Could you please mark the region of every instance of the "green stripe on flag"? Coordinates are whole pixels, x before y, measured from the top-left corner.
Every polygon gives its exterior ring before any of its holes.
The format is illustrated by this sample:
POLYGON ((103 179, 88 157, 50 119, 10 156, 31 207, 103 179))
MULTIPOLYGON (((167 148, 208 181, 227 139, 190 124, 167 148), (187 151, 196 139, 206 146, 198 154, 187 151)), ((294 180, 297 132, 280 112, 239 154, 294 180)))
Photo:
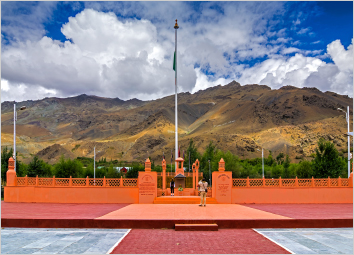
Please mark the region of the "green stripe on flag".
POLYGON ((176 52, 174 52, 173 66, 173 70, 176 71, 176 52))

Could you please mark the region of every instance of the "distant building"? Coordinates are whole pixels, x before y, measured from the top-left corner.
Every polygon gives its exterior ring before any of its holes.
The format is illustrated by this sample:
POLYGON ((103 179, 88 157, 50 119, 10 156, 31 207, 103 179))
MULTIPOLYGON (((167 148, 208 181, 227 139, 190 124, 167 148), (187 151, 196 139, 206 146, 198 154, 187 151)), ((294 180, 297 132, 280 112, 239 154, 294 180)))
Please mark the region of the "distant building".
POLYGON ((113 168, 122 173, 128 173, 126 172, 132 168, 133 167, 115 167, 113 168))

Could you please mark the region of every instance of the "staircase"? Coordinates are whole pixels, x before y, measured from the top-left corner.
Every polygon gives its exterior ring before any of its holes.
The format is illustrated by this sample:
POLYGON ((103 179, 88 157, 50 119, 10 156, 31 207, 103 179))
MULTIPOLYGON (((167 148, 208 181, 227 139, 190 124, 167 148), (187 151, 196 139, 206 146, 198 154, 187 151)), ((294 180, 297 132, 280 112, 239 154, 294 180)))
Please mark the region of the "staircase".
MULTIPOLYGON (((155 204, 200 204, 200 197, 198 196, 163 196, 155 198, 154 203, 155 204)), ((207 197, 206 204, 217 204, 217 202, 215 198, 207 197)))
POLYGON ((218 231, 218 225, 216 224, 175 224, 175 231, 218 231))

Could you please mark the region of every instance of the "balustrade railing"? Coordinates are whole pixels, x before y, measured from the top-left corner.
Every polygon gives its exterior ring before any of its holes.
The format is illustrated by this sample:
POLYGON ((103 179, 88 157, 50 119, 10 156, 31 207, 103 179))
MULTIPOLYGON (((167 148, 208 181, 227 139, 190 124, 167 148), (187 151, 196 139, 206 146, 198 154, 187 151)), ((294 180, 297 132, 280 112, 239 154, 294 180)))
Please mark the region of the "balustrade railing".
POLYGON ((138 187, 138 178, 117 178, 113 179, 103 178, 54 178, 56 177, 49 178, 27 177, 16 177, 17 186, 28 186, 57 187, 124 187, 138 187))
POLYGON ((241 187, 245 187, 249 188, 256 187, 280 187, 285 188, 308 187, 348 187, 349 185, 348 179, 344 178, 323 178, 319 179, 315 178, 307 179, 297 179, 299 178, 291 179, 283 179, 281 178, 277 179, 271 178, 273 179, 267 179, 263 178, 257 179, 245 178, 247 179, 242 179, 236 178, 238 179, 233 179, 233 188, 241 187))

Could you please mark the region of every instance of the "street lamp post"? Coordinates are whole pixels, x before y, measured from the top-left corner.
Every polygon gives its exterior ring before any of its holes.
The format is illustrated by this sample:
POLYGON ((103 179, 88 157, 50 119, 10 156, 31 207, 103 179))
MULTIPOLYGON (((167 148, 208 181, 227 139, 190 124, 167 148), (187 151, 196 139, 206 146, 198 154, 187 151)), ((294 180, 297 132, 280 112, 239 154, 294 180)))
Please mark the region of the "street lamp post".
MULTIPOLYGON (((264 178, 264 158, 263 147, 262 150, 262 178, 264 178)), ((259 149, 256 150, 261 151, 259 149)))
POLYGON ((349 106, 347 106, 347 112, 344 111, 343 109, 339 108, 336 110, 346 113, 347 129, 348 134, 347 138, 348 136, 348 179, 350 175, 350 138, 349 134, 350 130, 349 123, 350 123, 349 118, 350 117, 349 114, 350 114, 349 110, 349 106))
MULTIPOLYGON (((94 186, 95 184, 95 159, 96 155, 95 146, 94 147, 94 186)), ((100 152, 99 150, 98 152, 100 152)))
MULTIPOLYGON (((16 102, 14 102, 14 142, 13 157, 15 162, 14 163, 14 167, 15 173, 17 169, 16 168, 16 127, 17 115, 16 106, 16 102)), ((26 108, 26 106, 23 106, 19 109, 21 110, 25 110, 26 108)))
POLYGON ((208 160, 209 164, 209 182, 210 184, 209 185, 211 186, 211 173, 210 164, 210 160, 208 160))

